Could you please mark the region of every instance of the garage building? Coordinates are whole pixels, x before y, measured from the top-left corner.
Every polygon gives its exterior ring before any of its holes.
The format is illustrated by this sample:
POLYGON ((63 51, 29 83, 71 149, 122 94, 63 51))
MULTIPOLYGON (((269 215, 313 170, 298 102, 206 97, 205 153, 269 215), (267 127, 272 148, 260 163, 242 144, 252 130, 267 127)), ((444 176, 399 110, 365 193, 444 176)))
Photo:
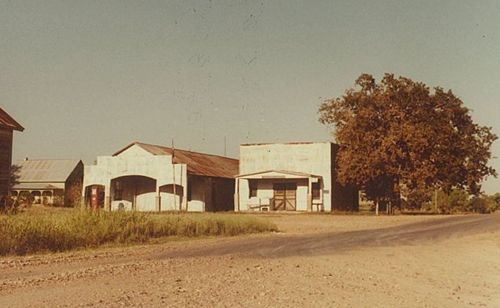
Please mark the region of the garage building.
POLYGON ((238 172, 238 160, 226 157, 183 150, 157 145, 134 142, 110 156, 99 156, 95 165, 85 166, 84 187, 82 193, 85 206, 97 208, 101 207, 107 210, 165 211, 223 211, 234 210, 234 179, 238 172))

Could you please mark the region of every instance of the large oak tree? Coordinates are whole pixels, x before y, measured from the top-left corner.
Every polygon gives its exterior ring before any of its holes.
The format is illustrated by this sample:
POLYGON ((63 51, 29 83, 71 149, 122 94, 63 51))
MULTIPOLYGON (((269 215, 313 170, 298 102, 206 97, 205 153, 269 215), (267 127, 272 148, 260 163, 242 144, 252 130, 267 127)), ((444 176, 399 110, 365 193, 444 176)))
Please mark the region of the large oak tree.
POLYGON ((424 201, 429 190, 439 188, 449 192, 452 188, 464 188, 473 194, 479 193, 481 181, 487 176, 496 174, 495 170, 487 164, 491 156, 491 145, 497 138, 490 128, 478 125, 472 121, 470 111, 452 91, 437 87, 432 90, 422 82, 416 82, 404 77, 395 78, 393 74, 386 74, 378 84, 371 75, 363 74, 356 80, 355 87, 347 90, 343 96, 326 101, 319 107, 320 122, 334 126, 334 135, 341 148, 337 157, 338 179, 342 184, 354 184, 364 191, 369 199, 377 202, 383 200, 398 205, 402 190, 412 202, 424 201))

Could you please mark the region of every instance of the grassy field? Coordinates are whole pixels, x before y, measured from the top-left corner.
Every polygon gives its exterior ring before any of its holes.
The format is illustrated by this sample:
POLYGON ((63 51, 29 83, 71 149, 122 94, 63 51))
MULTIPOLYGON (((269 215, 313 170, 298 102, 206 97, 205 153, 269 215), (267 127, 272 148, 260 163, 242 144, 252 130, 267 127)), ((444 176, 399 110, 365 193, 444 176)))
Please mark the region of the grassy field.
POLYGON ((96 212, 76 210, 54 211, 35 210, 15 215, 0 216, 0 255, 23 254, 45 251, 61 251, 84 247, 95 247, 106 244, 144 243, 151 239, 172 236, 192 237, 203 236, 232 236, 242 234, 275 231, 276 227, 273 223, 255 217, 242 215, 201 213, 155 214, 124 212, 96 212))

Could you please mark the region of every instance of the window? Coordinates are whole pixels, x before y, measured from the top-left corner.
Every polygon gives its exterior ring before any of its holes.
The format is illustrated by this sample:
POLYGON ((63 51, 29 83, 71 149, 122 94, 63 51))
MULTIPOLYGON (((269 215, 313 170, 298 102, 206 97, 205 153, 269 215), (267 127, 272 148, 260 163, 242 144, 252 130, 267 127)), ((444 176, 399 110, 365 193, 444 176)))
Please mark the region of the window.
POLYGON ((256 197, 257 197, 257 181, 255 180, 249 180, 249 198, 256 197))
POLYGON ((321 194, 320 196, 321 188, 320 182, 315 182, 317 183, 312 183, 312 198, 316 200, 322 199, 321 198, 321 194))

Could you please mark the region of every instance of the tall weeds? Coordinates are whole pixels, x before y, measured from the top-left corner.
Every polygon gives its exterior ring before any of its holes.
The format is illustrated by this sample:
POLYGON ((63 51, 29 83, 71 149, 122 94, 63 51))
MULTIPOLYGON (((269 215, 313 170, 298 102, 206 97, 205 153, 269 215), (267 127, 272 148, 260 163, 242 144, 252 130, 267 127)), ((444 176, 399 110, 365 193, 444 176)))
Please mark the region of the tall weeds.
POLYGON ((151 214, 128 212, 95 212, 75 210, 63 213, 55 213, 39 215, 14 215, 0 216, 0 255, 15 254, 23 254, 44 251, 62 251, 82 247, 96 247, 100 245, 111 243, 137 243, 146 242, 150 239, 171 236, 184 236, 188 237, 217 235, 230 236, 241 234, 263 232, 276 230, 276 226, 269 222, 258 219, 254 217, 225 214, 151 214))

